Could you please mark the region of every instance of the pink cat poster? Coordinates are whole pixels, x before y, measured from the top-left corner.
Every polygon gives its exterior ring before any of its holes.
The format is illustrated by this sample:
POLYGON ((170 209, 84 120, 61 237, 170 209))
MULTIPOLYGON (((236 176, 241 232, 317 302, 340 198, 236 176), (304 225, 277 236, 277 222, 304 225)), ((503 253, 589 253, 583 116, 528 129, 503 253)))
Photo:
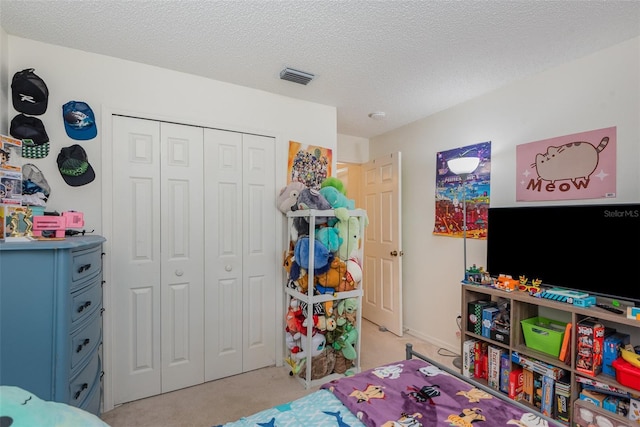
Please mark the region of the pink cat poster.
POLYGON ((516 148, 516 201, 537 201, 612 198, 616 198, 616 127, 610 127, 553 138, 519 145, 516 148))

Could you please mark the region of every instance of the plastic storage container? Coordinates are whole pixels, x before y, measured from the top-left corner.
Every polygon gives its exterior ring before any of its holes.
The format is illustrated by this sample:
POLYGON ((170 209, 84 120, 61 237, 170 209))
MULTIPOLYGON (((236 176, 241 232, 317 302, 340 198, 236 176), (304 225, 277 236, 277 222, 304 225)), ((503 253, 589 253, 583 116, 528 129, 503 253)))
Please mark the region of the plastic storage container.
POLYGON ((613 361, 612 365, 616 372, 616 380, 621 384, 627 387, 632 388, 636 390, 640 390, 640 369, 634 366, 625 360, 621 357, 620 357, 613 361))
POLYGON ((521 321, 526 346, 532 349, 546 353, 555 357, 559 356, 560 351, 566 327, 566 323, 542 317, 535 317, 527 319, 521 321))

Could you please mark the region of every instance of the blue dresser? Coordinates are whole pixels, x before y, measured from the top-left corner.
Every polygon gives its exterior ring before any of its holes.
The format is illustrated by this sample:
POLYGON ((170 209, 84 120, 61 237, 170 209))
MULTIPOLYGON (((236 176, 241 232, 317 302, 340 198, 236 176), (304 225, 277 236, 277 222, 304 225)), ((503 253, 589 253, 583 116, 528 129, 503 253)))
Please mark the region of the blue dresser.
POLYGON ((102 245, 105 240, 102 236, 78 236, 59 241, 0 242, 0 384, 19 386, 33 393, 42 399, 66 403, 99 415, 101 402, 101 381, 102 371, 100 354, 102 339, 102 245))

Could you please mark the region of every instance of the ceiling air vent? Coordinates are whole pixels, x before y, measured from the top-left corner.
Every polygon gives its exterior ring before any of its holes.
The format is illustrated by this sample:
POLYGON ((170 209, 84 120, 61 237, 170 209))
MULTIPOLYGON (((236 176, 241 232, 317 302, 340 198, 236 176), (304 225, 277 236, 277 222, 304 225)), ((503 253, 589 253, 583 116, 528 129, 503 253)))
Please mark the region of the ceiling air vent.
POLYGON ((280 73, 280 77, 281 79, 304 85, 307 85, 315 76, 312 74, 305 72, 289 68, 284 68, 280 73))

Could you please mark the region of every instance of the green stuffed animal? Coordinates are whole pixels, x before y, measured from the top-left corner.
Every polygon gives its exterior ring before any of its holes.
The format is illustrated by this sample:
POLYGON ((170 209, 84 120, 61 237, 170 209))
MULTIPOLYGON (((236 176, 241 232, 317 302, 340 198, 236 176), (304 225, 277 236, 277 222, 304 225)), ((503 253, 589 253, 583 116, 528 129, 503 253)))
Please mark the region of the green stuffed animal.
POLYGON ((335 350, 340 350, 345 358, 349 360, 353 360, 357 358, 357 353, 353 345, 357 342, 358 333, 356 328, 350 324, 345 325, 345 331, 332 345, 335 350))
MULTIPOLYGON (((348 210, 345 208, 337 208, 334 212, 338 221, 334 226, 338 231, 338 235, 343 240, 337 252, 337 256, 344 261, 347 261, 359 247, 361 235, 360 226, 360 219, 356 216, 350 216, 348 210)), ((365 222, 364 225, 367 226, 367 218, 366 216, 362 218, 365 222)))
POLYGON ((341 180, 337 178, 333 177, 327 177, 321 184, 321 189, 328 187, 332 187, 336 188, 339 192, 346 196, 347 192, 346 188, 341 180))
POLYGON ((348 198, 337 189, 329 186, 320 189, 319 191, 324 197, 331 205, 334 209, 341 207, 351 210, 355 209, 355 201, 348 198))

